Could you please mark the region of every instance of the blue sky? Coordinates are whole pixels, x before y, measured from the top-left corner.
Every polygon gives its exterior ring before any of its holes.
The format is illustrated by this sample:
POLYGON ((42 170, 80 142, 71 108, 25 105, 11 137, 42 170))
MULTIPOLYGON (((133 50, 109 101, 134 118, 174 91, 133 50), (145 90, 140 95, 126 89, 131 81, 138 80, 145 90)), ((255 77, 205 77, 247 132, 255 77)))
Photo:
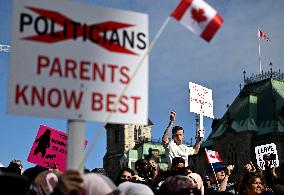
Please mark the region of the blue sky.
MULTIPOLYGON (((170 110, 174 108, 177 112, 176 123, 184 127, 187 142, 195 135, 195 125, 194 114, 189 112, 188 95, 188 85, 189 81, 205 86, 213 90, 214 110, 214 115, 218 118, 222 116, 226 110, 226 105, 231 104, 239 91, 239 84, 243 84, 243 69, 250 75, 259 71, 258 62, 258 51, 257 26, 268 34, 272 42, 268 44, 262 40, 261 44, 262 62, 264 71, 269 69, 268 63, 272 62, 274 70, 283 70, 284 20, 284 0, 269 1, 265 0, 208 0, 207 2, 219 12, 224 20, 223 26, 209 44, 172 19, 160 37, 150 54, 149 63, 149 117, 154 124, 153 129, 153 138, 160 138, 167 125, 170 110)), ((0 53, 0 133, 0 162, 6 166, 13 158, 22 160, 25 168, 34 166, 26 161, 26 160, 39 127, 42 124, 61 130, 66 131, 67 127, 67 120, 33 117, 29 116, 11 115, 7 113, 9 53, 0 53)), ((179 2, 178 0, 81 0, 79 2, 90 4, 145 13, 149 15, 149 32, 151 41, 157 31, 179 2)), ((10 0, 0 0, 0 44, 10 44, 11 34, 11 22, 12 6, 10 0)), ((102 132, 85 166, 90 169, 103 166, 103 157, 105 153, 106 143, 105 131, 102 132)), ((86 122, 86 139, 91 142, 99 130, 103 128, 100 122, 86 122)), ((211 131, 211 119, 205 118, 206 138, 211 131)))

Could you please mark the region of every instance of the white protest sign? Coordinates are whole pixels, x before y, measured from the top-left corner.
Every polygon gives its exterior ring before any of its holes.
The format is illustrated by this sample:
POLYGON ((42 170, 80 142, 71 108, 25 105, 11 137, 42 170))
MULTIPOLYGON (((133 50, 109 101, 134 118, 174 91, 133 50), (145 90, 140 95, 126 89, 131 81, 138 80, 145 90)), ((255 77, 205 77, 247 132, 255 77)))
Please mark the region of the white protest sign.
POLYGON ((131 78, 148 46, 148 18, 146 14, 76 3, 71 1, 60 1, 52 0, 46 1, 14 0, 13 5, 12 46, 9 75, 9 96, 8 113, 67 119, 92 120, 115 123, 123 123, 146 124, 148 116, 148 60, 146 56, 134 78, 131 78))
POLYGON ((269 144, 268 144, 257 146, 255 148, 255 152, 256 156, 257 164, 262 170, 265 170, 265 164, 264 157, 262 157, 266 154, 275 154, 276 157, 275 160, 272 160, 272 164, 271 167, 277 167, 279 166, 279 162, 277 152, 276 145, 273 143, 269 144))
POLYGON ((197 84, 190 82, 189 81, 190 99, 190 112, 195 112, 193 113, 199 114, 212 118, 214 118, 213 111, 213 107, 212 90, 197 84))

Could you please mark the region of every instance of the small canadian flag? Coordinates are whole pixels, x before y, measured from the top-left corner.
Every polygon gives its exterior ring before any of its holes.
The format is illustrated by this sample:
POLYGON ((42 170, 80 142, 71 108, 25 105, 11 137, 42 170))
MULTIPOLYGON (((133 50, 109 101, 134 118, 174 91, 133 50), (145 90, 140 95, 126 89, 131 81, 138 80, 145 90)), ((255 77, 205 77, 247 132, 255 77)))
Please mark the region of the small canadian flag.
POLYGON ((266 33, 262 31, 259 29, 258 30, 258 35, 259 39, 262 39, 268 42, 270 42, 270 40, 266 33))
POLYGON ((205 149, 208 162, 209 163, 223 162, 223 161, 220 157, 218 152, 217 151, 209 150, 205 149))
POLYGON ((171 16, 181 23, 190 30, 199 35, 205 40, 209 42, 213 37, 218 30, 222 25, 223 24, 223 20, 219 13, 204 1, 202 0, 182 0, 173 12, 172 12, 171 16))

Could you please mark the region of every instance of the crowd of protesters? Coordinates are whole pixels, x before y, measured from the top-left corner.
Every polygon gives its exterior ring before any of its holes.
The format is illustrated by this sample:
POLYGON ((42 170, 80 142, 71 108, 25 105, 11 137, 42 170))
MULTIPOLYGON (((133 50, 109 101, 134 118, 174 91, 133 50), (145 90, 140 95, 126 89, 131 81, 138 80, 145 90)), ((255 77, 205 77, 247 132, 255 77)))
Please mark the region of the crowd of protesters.
POLYGON ((86 168, 83 175, 73 170, 68 170, 63 173, 56 169, 49 169, 37 166, 29 168, 24 171, 21 161, 13 159, 7 167, 1 167, 0 172, 0 194, 23 195, 155 195, 202 195, 206 194, 251 195, 284 195, 284 181, 277 176, 275 168, 271 168, 272 161, 269 157, 265 158, 265 171, 249 162, 244 166, 244 171, 236 181, 232 182, 230 177, 234 170, 234 165, 226 165, 223 163, 215 163, 208 167, 207 175, 202 175, 195 172, 194 167, 188 164, 188 156, 194 154, 198 153, 201 142, 200 132, 197 132, 195 145, 191 148, 183 144, 184 135, 184 131, 182 127, 178 126, 173 127, 176 115, 173 110, 170 115, 170 122, 163 136, 163 145, 165 149, 169 166, 166 170, 159 169, 158 163, 152 162, 146 159, 140 159, 136 161, 134 170, 128 167, 123 167, 114 180, 110 179, 106 173, 100 173, 96 170, 89 171, 86 168), (170 130, 172 130, 173 141, 169 139, 170 130))
POLYGON ((156 168, 152 166, 150 162, 144 159, 137 160, 134 170, 126 167, 122 168, 115 180, 111 180, 106 174, 98 173, 94 170, 90 171, 86 169, 83 175, 76 171, 68 170, 63 173, 56 169, 49 169, 38 166, 32 167, 23 171, 22 163, 18 160, 14 160, 6 167, 1 167, 0 172, 0 194, 11 194, 16 195, 20 194, 27 195, 67 195, 71 194, 86 195, 149 195, 153 194, 158 195, 188 195, 225 194, 232 195, 236 194, 241 195, 277 195, 284 194, 284 181, 276 175, 275 168, 270 168, 269 159, 266 163, 265 171, 260 170, 250 162, 245 166, 245 170, 239 180, 232 183, 230 179, 234 166, 221 163, 214 163, 212 168, 207 171, 209 175, 202 176, 194 171, 194 168, 185 165, 185 160, 181 157, 173 157, 172 164, 167 170, 161 170, 156 174, 154 174, 156 168))

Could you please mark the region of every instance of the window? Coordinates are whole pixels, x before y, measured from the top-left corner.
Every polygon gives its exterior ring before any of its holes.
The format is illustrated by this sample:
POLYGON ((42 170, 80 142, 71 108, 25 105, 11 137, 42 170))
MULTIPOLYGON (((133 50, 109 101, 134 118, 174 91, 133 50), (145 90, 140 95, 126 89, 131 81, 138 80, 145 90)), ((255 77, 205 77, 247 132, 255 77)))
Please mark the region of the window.
POLYGON ((138 141, 138 131, 135 125, 134 130, 134 141, 138 141))
POLYGON ((238 160, 237 151, 236 147, 232 144, 230 144, 227 150, 227 161, 228 165, 232 165, 236 166, 234 168, 237 172, 238 168, 238 160))
POLYGON ((139 127, 138 130, 138 139, 141 140, 141 127, 139 127))
POLYGON ((114 137, 115 141, 114 139, 115 143, 119 143, 120 141, 119 137, 120 139, 119 134, 119 129, 115 129, 115 133, 114 131, 115 134, 114 137))

